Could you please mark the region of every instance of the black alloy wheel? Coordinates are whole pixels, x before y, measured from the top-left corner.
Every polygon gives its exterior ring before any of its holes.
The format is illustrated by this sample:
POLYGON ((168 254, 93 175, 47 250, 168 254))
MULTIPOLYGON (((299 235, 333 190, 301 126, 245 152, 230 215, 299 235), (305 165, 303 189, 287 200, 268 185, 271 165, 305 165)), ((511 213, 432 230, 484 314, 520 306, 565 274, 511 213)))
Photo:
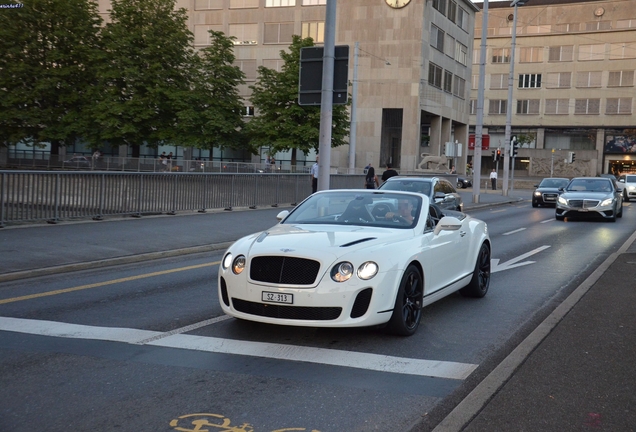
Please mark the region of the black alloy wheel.
POLYGON ((423 286, 423 280, 420 271, 415 265, 411 264, 404 273, 398 291, 392 316, 388 324, 389 330, 396 335, 405 336, 411 336, 415 333, 420 323, 422 314, 423 286))
POLYGON ((483 243, 478 254, 472 278, 468 285, 460 290, 460 292, 463 296, 470 297, 480 298, 485 296, 488 290, 491 276, 491 256, 489 244, 483 243))

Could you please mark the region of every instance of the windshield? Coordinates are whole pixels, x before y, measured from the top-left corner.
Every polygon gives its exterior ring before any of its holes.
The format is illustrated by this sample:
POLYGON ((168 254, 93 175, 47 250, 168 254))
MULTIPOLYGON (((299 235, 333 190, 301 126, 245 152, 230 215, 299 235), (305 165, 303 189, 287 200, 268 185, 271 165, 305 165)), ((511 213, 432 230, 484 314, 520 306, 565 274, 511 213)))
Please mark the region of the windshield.
POLYGON ((564 187, 568 184, 569 180, 565 179, 549 178, 544 179, 540 182, 539 187, 544 188, 559 188, 564 187))
POLYGON ((566 190, 569 191, 577 191, 600 192, 609 192, 614 191, 610 180, 603 178, 593 179, 573 179, 568 186, 566 190))
POLYGON ((417 224, 423 203, 422 197, 406 194, 357 191, 330 191, 326 193, 318 193, 313 195, 294 209, 282 224, 317 224, 370 226, 392 228, 412 228, 417 224))
POLYGON ((388 181, 382 184, 380 188, 382 190, 387 190, 404 191, 420 193, 425 195, 430 196, 431 188, 431 181, 405 180, 394 180, 388 181))

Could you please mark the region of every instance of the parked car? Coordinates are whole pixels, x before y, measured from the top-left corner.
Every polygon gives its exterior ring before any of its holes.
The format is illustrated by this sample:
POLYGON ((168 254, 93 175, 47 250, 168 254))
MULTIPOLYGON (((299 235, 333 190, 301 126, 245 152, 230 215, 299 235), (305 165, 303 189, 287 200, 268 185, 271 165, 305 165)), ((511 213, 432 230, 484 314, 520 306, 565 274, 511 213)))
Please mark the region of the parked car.
POLYGON ((566 217, 594 216, 614 222, 617 217, 622 217, 623 211, 623 203, 622 194, 615 186, 611 179, 599 177, 579 177, 571 180, 566 187, 562 189, 560 194, 557 200, 555 216, 557 220, 562 220, 566 217))
POLYGON ((544 178, 538 185, 534 185, 535 189, 532 198, 532 207, 545 206, 556 206, 557 199, 560 193, 559 189, 564 188, 569 182, 569 178, 555 178, 544 178))
POLYGON ((81 169, 90 168, 92 165, 91 160, 84 156, 74 156, 68 160, 63 161, 63 168, 70 168, 81 169))
POLYGON ((391 177, 378 188, 381 190, 387 190, 404 191, 421 193, 427 196, 431 202, 445 209, 463 211, 463 202, 461 197, 453 185, 446 179, 439 177, 432 177, 428 178, 422 177, 398 177, 391 177))
POLYGON ((460 189, 465 188, 472 187, 472 181, 468 179, 462 177, 458 177, 457 180, 457 188, 460 189))
POLYGON ((622 186, 623 199, 628 202, 633 198, 636 198, 636 174, 624 174, 619 176, 618 183, 620 188, 622 186))
POLYGON ((354 327, 386 325, 393 333, 406 336, 414 335, 419 325, 423 307, 456 291, 468 297, 484 297, 490 287, 491 243, 485 222, 455 211, 446 216, 443 210, 431 205, 427 195, 395 191, 341 189, 315 192, 290 212, 286 210, 279 213, 280 223, 267 230, 239 239, 224 254, 218 274, 219 300, 224 313, 237 318, 271 324, 316 327, 354 327))

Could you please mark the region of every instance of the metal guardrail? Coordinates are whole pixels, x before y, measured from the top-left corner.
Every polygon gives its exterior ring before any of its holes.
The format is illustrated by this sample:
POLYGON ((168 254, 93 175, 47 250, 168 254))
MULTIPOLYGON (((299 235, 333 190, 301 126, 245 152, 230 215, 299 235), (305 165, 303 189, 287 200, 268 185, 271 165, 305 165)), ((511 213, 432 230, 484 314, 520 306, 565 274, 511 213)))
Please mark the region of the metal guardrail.
MULTIPOLYGON (((254 173, 231 174, 227 173, 182 172, 152 173, 85 171, 77 172, 61 171, 57 172, 13 170, 0 172, 0 228, 10 223, 45 221, 55 223, 62 220, 89 219, 101 220, 106 216, 139 216, 155 214, 173 214, 186 211, 204 211, 214 209, 252 208, 294 204, 312 194, 309 174, 254 173)), ((330 189, 359 188, 363 185, 363 175, 331 175, 330 189)))

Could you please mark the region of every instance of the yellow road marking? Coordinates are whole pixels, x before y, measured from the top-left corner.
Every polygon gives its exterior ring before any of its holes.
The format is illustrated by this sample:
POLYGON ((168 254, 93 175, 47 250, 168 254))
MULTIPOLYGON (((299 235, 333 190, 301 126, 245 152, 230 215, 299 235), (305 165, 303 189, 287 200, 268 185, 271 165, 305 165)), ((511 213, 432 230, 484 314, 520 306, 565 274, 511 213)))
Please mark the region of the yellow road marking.
POLYGON ((220 261, 202 264, 155 272, 134 276, 107 281, 75 287, 63 289, 17 297, 0 300, 0 305, 9 303, 55 295, 78 291, 130 281, 136 280, 189 270, 211 266, 218 265, 220 261))

